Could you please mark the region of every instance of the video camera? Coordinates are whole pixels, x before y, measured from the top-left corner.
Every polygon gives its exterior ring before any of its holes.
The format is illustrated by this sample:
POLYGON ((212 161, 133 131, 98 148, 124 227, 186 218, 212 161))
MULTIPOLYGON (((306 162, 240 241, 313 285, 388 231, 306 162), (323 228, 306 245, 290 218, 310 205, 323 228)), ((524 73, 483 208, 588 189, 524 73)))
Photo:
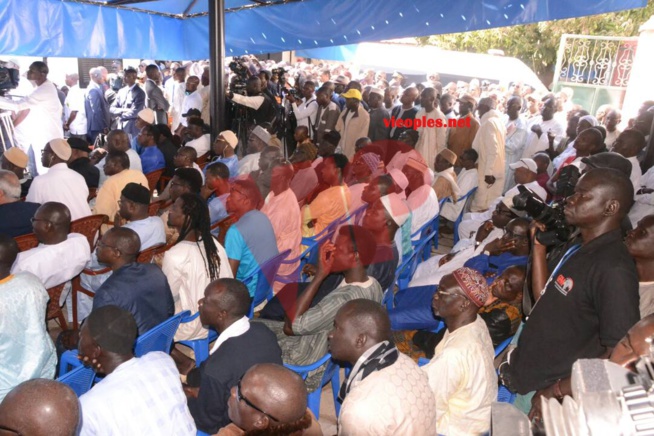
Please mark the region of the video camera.
POLYGON ((565 220, 563 208, 557 205, 549 206, 533 192, 524 186, 518 186, 519 194, 513 197, 513 204, 515 209, 522 211, 526 211, 533 219, 542 223, 546 226, 547 230, 536 234, 536 238, 538 242, 546 246, 550 246, 559 243, 566 242, 572 232, 571 226, 569 226, 565 220))
POLYGON ((232 61, 228 65, 231 71, 236 75, 236 79, 230 83, 230 91, 236 94, 246 95, 246 91, 249 67, 250 63, 249 59, 242 57, 234 57, 232 61))
POLYGON ((0 60, 0 95, 4 95, 9 90, 17 88, 20 80, 19 74, 19 70, 15 68, 7 67, 8 63, 0 60))

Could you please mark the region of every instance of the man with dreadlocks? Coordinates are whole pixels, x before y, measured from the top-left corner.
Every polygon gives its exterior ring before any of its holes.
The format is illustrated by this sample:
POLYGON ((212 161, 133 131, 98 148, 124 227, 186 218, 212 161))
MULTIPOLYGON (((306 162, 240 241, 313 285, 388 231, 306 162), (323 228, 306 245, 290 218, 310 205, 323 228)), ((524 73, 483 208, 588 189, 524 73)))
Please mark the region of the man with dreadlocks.
MULTIPOLYGON (((168 216, 168 225, 178 230, 179 236, 174 246, 167 251, 164 257, 162 267, 172 291, 175 304, 175 313, 187 310, 195 313, 204 290, 210 282, 219 278, 232 278, 233 274, 224 248, 212 236, 210 232, 210 221, 208 207, 202 198, 195 194, 186 193, 181 195, 174 203, 168 216)), ((198 318, 192 322, 181 324, 175 336, 175 341, 199 339, 207 337, 207 331, 202 325, 198 318)))

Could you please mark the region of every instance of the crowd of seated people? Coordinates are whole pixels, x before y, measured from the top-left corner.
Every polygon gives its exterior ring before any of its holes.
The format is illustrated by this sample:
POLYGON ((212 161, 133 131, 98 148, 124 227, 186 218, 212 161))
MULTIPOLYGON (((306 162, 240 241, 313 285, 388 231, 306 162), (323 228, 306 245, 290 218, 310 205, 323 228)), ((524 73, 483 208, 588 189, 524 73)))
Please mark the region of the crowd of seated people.
MULTIPOLYGON (((268 60, 247 81, 246 95, 228 93, 228 101, 246 115, 243 128, 222 130, 212 144, 209 136, 208 81, 196 63, 171 66, 162 77, 158 65, 143 65, 143 81, 153 83, 167 109, 143 107, 137 70, 124 71, 125 86, 106 101, 111 125, 98 127, 99 114, 90 112, 86 131, 79 123, 85 109, 73 84, 62 135, 48 139, 36 166, 20 143, 0 156, 0 339, 0 361, 0 426, 24 434, 39 434, 48 399, 31 400, 39 390, 57 392, 67 409, 53 418, 53 434, 197 434, 321 434, 319 420, 308 407, 307 395, 322 388, 325 364, 303 379, 281 365, 309 366, 329 353, 338 365, 352 367, 339 389, 338 434, 484 434, 490 430, 491 403, 497 398, 498 380, 517 397, 515 405, 539 425, 541 399, 571 396, 571 367, 577 359, 609 358, 631 368, 639 352, 628 353, 623 338, 644 342, 654 310, 654 150, 646 145, 654 117, 654 102, 646 101, 635 119, 621 123, 619 110, 607 107, 593 117, 564 92, 538 95, 528 86, 480 88, 478 82, 441 84, 434 74, 424 83, 408 84, 400 73, 388 80, 373 71, 360 75, 341 66, 296 65, 287 84, 267 71, 268 60), (103 377, 75 404, 62 384, 32 380, 54 378, 58 357, 65 349, 78 351, 81 362, 103 377), (134 355, 134 340, 185 310, 192 314, 175 330, 173 351, 134 355), (458 120, 456 127, 387 126, 388 119, 458 120), (416 250, 435 233, 456 235, 450 251, 416 250), (421 369, 393 339, 411 330, 411 346, 430 360, 421 369), (277 116, 286 107, 296 114, 290 129, 280 129, 277 116), (512 338, 509 353, 495 363, 494 348, 512 338), (93 214, 106 216, 102 224, 90 230, 81 224, 93 214), (272 277, 258 273, 288 250, 272 277), (59 341, 51 312, 61 311, 59 341), (259 307, 252 305, 262 288, 268 292, 259 307), (188 344, 205 344, 206 357, 188 344), (280 93, 281 87, 296 87, 298 94, 280 93)), ((101 99, 104 80, 94 69, 91 99, 101 99)))

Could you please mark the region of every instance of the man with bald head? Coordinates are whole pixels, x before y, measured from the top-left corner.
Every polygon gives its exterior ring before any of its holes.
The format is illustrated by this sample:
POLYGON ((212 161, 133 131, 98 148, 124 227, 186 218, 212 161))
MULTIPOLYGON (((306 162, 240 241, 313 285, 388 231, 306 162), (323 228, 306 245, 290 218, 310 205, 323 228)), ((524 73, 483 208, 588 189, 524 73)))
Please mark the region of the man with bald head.
POLYGON ((196 76, 191 76, 186 79, 186 88, 181 111, 181 119, 180 121, 183 126, 188 126, 188 120, 187 113, 192 109, 202 110, 202 98, 198 90, 200 79, 196 76))
MULTIPOLYGON (((57 359, 54 346, 46 329, 45 314, 49 298, 47 292, 39 279, 29 272, 10 273, 18 253, 18 246, 12 238, 0 233, 0 341, 3 345, 0 351, 0 401, 15 386, 23 381, 35 378, 53 378, 57 359)), ((0 412, 0 423, 4 420, 0 412)))
POLYGON ((587 171, 579 180, 572 195, 567 198, 564 210, 567 223, 579 228, 581 243, 571 247, 556 265, 546 260, 546 247, 540 244, 532 230, 532 287, 536 304, 533 308, 521 334, 517 349, 511 354, 508 367, 503 369, 511 389, 519 393, 516 405, 525 411, 540 403, 539 397, 560 399, 570 388, 569 381, 572 365, 577 359, 607 357, 627 331, 639 318, 638 278, 634 262, 622 240, 620 225, 633 203, 633 187, 627 176, 614 169, 600 168, 587 171))
POLYGON ((141 357, 134 357, 133 349, 137 334, 137 324, 129 312, 110 304, 92 312, 81 326, 78 347, 79 359, 96 372, 106 376, 79 399, 83 416, 80 436, 103 434, 123 435, 168 434, 191 436, 196 435, 197 431, 187 407, 178 372, 174 362, 168 354, 156 351, 148 353, 141 357))
POLYGON ((96 250, 97 258, 100 263, 110 267, 112 271, 111 275, 98 289, 93 300, 93 311, 108 305, 115 305, 130 312, 137 323, 139 336, 143 334, 167 319, 174 314, 174 304, 172 294, 165 275, 156 264, 148 263, 138 263, 136 259, 141 248, 141 242, 138 235, 134 230, 124 227, 109 229, 98 242, 96 250))
POLYGON ((521 159, 526 144, 528 133, 528 128, 526 120, 520 114, 522 107, 522 98, 516 94, 506 101, 506 112, 503 118, 506 128, 505 155, 505 179, 504 192, 516 185, 513 176, 513 170, 509 166, 521 159))
POLYGON ((8 433, 35 436, 77 436, 80 419, 80 409, 77 397, 72 389, 64 384, 53 380, 41 379, 37 379, 23 382, 11 391, 0 404, 0 428, 8 433))
POLYGON ((322 435, 320 427, 307 407, 307 392, 305 384, 300 376, 292 371, 280 365, 272 364, 257 364, 247 371, 238 385, 232 388, 228 403, 229 417, 232 423, 218 431, 218 436, 235 436, 258 431, 262 434, 283 434, 298 436, 317 436, 322 435))
POLYGON ((57 202, 65 204, 69 208, 72 220, 76 220, 92 214, 87 201, 89 191, 84 178, 78 173, 68 167, 67 163, 71 156, 72 152, 70 145, 63 139, 52 139, 45 147, 41 155, 41 161, 44 167, 49 168, 49 172, 34 178, 25 200, 36 203, 57 202))
POLYGON ((341 386, 339 396, 342 406, 338 420, 339 435, 360 434, 389 434, 422 435, 433 434, 436 426, 436 410, 434 396, 429 388, 427 376, 409 357, 399 352, 391 338, 390 320, 385 310, 379 303, 364 299, 355 299, 344 304, 336 314, 333 327, 328 337, 330 351, 334 359, 351 364, 352 370, 341 386))
POLYGON ((204 297, 198 302, 201 324, 213 327, 219 334, 218 340, 212 346, 209 357, 199 369, 192 370, 188 375, 185 389, 188 399, 188 405, 197 427, 201 430, 212 434, 229 423, 230 417, 227 412, 227 403, 230 393, 249 368, 258 363, 271 363, 282 364, 280 348, 273 333, 262 323, 250 323, 248 317, 251 301, 247 287, 236 279, 218 279, 208 285, 204 292, 204 297))
POLYGON ((419 138, 415 148, 422 156, 429 167, 433 170, 433 165, 437 154, 447 147, 446 133, 447 119, 441 111, 439 107, 440 94, 438 90, 434 88, 425 88, 421 94, 421 108, 416 115, 415 121, 421 120, 422 126, 413 126, 419 132, 419 138), (431 121, 430 125, 435 127, 430 127, 427 123, 431 121))
POLYGON ((40 204, 23 201, 19 201, 21 196, 21 187, 19 179, 13 172, 1 169, 0 172, 0 214, 3 218, 0 221, 0 232, 8 235, 14 237, 30 233, 32 232, 31 224, 30 220, 38 208, 40 204))
MULTIPOLYGON (((12 269, 12 273, 25 272, 31 272, 39 278, 46 288, 50 288, 66 282, 70 280, 82 271, 85 265, 90 259, 90 249, 86 237, 77 233, 69 233, 71 218, 68 208, 64 204, 53 202, 47 202, 40 206, 32 219, 32 225, 33 231, 39 241, 39 246, 20 253, 12 269)), ((63 291, 60 303, 62 305, 68 291, 63 291)))

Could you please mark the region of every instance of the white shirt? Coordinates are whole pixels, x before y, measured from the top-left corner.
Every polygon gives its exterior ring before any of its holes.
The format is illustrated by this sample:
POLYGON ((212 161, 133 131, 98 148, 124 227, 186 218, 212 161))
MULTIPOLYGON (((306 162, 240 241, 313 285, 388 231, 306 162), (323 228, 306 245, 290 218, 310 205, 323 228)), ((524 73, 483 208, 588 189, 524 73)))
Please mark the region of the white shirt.
POLYGON ((301 104, 299 106, 295 103, 292 104, 293 111, 297 120, 297 126, 306 126, 309 130, 310 136, 313 129, 311 128, 316 125, 316 118, 318 107, 315 96, 312 96, 309 100, 303 99, 301 104), (311 127, 310 129, 309 123, 311 127))
POLYGON ((90 435, 116 436, 137 435, 195 435, 197 431, 194 421, 188 409, 186 398, 179 379, 179 373, 171 357, 161 352, 150 352, 142 357, 134 358, 120 365, 88 392, 80 397, 82 420, 81 436, 90 435))
POLYGON ((631 169, 630 179, 634 187, 634 192, 638 191, 640 184, 640 180, 642 176, 642 171, 640 166, 640 162, 638 160, 636 156, 628 158, 632 165, 632 171, 631 169))
MULTIPOLYGON (((439 206, 436 194, 430 185, 424 184, 410 194, 407 199, 407 203, 412 213, 411 233, 412 235, 428 222, 434 218, 439 212, 439 206)), ((415 238, 413 238, 414 240, 419 239, 419 235, 415 238)))
POLYGON ((48 202, 58 202, 68 206, 72 221, 91 215, 91 210, 87 201, 89 190, 83 177, 78 173, 68 168, 67 163, 59 163, 49 168, 48 172, 34 178, 26 197, 26 201, 42 204, 48 202))
POLYGON ((247 175, 251 172, 259 169, 258 163, 261 152, 249 154, 243 157, 238 163, 239 167, 239 175, 247 175))
POLYGON ((452 332, 447 331, 435 350, 435 354, 431 361, 422 368, 428 375, 430 386, 436 397, 437 433, 451 436, 481 434, 485 433, 490 429, 491 403, 497 398, 497 378, 493 363, 494 351, 491 339, 486 324, 478 315, 475 321, 452 332))
MULTIPOLYGON (((420 135, 417 143, 414 149, 421 154, 430 169, 434 170, 434 162, 437 154, 446 148, 447 136, 446 138, 447 130, 445 127, 433 127, 423 126, 416 129, 420 135)), ((415 116, 416 120, 424 118, 427 120, 431 119, 435 120, 440 119, 446 127, 448 121, 437 106, 432 112, 427 113, 425 109, 421 108, 415 116)))
MULTIPOLYGON (((646 216, 654 213, 654 193, 650 193, 646 194, 636 194, 634 198, 635 202, 630 210, 628 215, 633 227, 635 228, 640 220, 646 216)), ((651 167, 646 173, 642 175, 639 181, 638 186, 635 191, 636 192, 642 188, 654 189, 654 167, 651 167)))
POLYGON ((556 149, 563 138, 565 134, 565 127, 555 119, 547 121, 542 121, 542 118, 538 117, 529 125, 529 129, 536 124, 540 124, 542 132, 540 139, 535 133, 530 130, 529 131, 524 150, 520 158, 532 158, 537 152, 547 150, 549 147, 548 132, 552 131, 555 135, 553 146, 556 149))
MULTIPOLYGON (((460 192, 460 196, 467 194, 472 189, 477 186, 478 180, 478 174, 476 168, 467 170, 463 168, 457 177, 457 182, 460 192)), ((457 219, 465 204, 466 200, 459 200, 456 204, 449 202, 445 203, 440 213, 443 217, 453 222, 457 219)))
POLYGON ((169 82, 173 82, 170 87, 172 95, 170 97, 170 107, 169 109, 173 117, 172 122, 172 131, 174 132, 182 121, 182 106, 184 101, 185 95, 185 82, 176 82, 173 78, 166 83, 167 86, 169 82))
POLYGON ((15 128, 15 138, 19 147, 27 152, 30 145, 33 147, 39 174, 47 172, 40 162, 41 151, 50 140, 57 138, 63 138, 63 129, 61 120, 62 106, 56 89, 52 81, 46 80, 44 83, 34 89, 31 94, 15 101, 4 97, 0 97, 0 108, 16 112, 29 109, 29 113, 21 123, 15 128))
MULTIPOLYGON (((398 360, 391 365, 373 373, 358 383, 353 384, 343 403, 338 420, 338 435, 433 435, 436 424, 436 418, 434 396, 429 387, 426 375, 408 356, 401 353, 398 360)), ((361 356, 360 360, 368 357, 361 356)))
POLYGON ((80 135, 87 135, 87 122, 84 103, 85 105, 84 91, 80 89, 78 85, 76 85, 70 88, 65 100, 64 107, 64 116, 66 123, 68 120, 71 112, 76 111, 77 113, 75 118, 69 126, 69 130, 71 134, 80 135))
POLYGON ((212 354, 219 349, 220 346, 226 341, 231 338, 240 336, 244 334, 249 330, 250 326, 250 322, 248 317, 244 316, 232 324, 221 333, 219 335, 213 346, 210 351, 210 354, 212 354))
MULTIPOLYGON (((185 95, 182 105, 181 115, 185 114, 191 109, 198 109, 201 113, 202 107, 202 98, 199 92, 197 90, 192 93, 188 95, 185 95)), ((181 124, 187 127, 187 117, 181 116, 181 124)))
MULTIPOLYGON (((173 246, 165 253, 162 266, 162 270, 166 276, 172 292, 175 305, 175 314, 189 309, 193 313, 198 312, 198 301, 203 297, 205 288, 211 281, 205 265, 206 254, 202 241, 197 242, 181 241, 173 246)), ((184 340, 200 339, 207 337, 207 331, 201 324, 199 318, 192 322, 181 324, 175 336, 175 341, 184 340)), ((233 278, 228 257, 223 246, 214 240, 217 247, 220 263, 219 278, 233 278)))
POLYGON ((144 219, 128 222, 123 227, 132 229, 139 235, 141 246, 141 251, 145 250, 159 244, 165 244, 166 240, 165 229, 162 220, 156 216, 148 217, 144 219))
POLYGON ((194 140, 188 142, 184 145, 191 147, 195 149, 198 157, 200 157, 208 153, 210 149, 210 141, 209 134, 205 134, 194 140))
MULTIPOLYGON (((19 253, 12 267, 11 273, 29 272, 38 277, 47 289, 69 281, 80 273, 91 258, 90 248, 86 237, 77 233, 70 233, 65 241, 50 245, 40 244, 35 248, 19 253)), ((61 301, 66 300, 63 292, 61 301)))

